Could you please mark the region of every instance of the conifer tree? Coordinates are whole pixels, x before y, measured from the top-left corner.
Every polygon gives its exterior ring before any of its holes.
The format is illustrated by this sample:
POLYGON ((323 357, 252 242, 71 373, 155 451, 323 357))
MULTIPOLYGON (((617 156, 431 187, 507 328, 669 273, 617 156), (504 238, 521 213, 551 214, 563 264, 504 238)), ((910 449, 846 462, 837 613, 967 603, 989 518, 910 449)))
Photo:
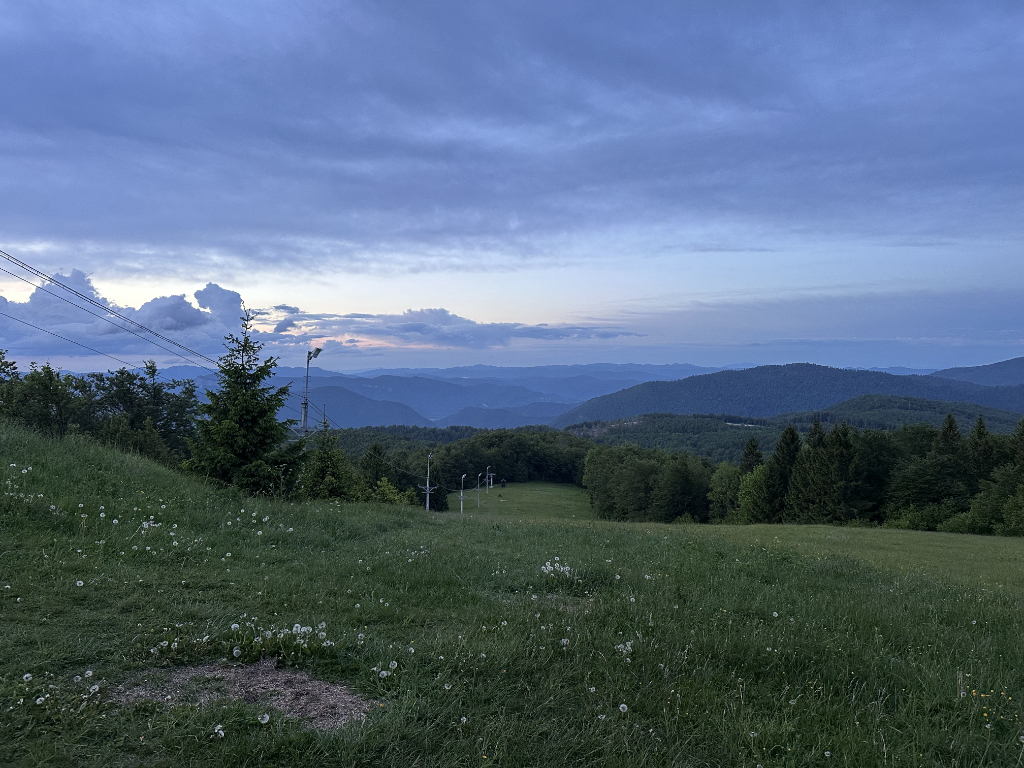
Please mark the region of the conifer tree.
POLYGON ((763 464, 763 457, 759 447, 758 440, 754 437, 750 437, 745 445, 740 464, 740 472, 744 475, 752 471, 757 467, 763 464))
POLYGON ((971 478, 970 484, 972 492, 976 491, 980 481, 989 477, 997 464, 996 448, 991 435, 986 428, 983 418, 979 415, 975 424, 967 439, 967 449, 970 460, 971 478))
POLYGON ((239 486, 248 492, 268 494, 277 492, 293 481, 301 458, 302 443, 281 450, 294 421, 280 422, 277 416, 289 393, 289 386, 274 387, 267 384, 277 364, 277 358, 260 359, 263 345, 251 336, 255 313, 245 309, 241 318, 241 334, 225 336, 226 353, 219 360, 217 375, 218 390, 206 390, 208 402, 199 407, 204 418, 197 423, 197 438, 189 441, 191 456, 183 465, 187 470, 239 486))
POLYGON ((950 412, 946 416, 932 447, 932 453, 937 456, 953 459, 961 459, 963 449, 963 439, 954 415, 950 412))
POLYGON ((1013 462, 1018 468, 1023 475, 1024 473, 1024 418, 1017 425, 1012 435, 1011 440, 1013 462))
POLYGON ((789 424, 781 434, 772 457, 778 464, 786 480, 787 488, 789 479, 801 449, 801 438, 793 425, 789 424))
POLYGON ((337 447, 337 438, 330 434, 326 417, 321 423, 319 431, 312 438, 312 449, 306 454, 299 482, 301 495, 308 499, 332 498, 349 501, 358 499, 362 491, 359 478, 343 450, 337 447))
POLYGON ((807 523, 823 523, 838 522, 851 519, 856 512, 853 505, 854 485, 854 449, 849 428, 845 423, 835 426, 827 434, 817 420, 794 468, 789 487, 788 508, 790 517, 796 522, 807 523))

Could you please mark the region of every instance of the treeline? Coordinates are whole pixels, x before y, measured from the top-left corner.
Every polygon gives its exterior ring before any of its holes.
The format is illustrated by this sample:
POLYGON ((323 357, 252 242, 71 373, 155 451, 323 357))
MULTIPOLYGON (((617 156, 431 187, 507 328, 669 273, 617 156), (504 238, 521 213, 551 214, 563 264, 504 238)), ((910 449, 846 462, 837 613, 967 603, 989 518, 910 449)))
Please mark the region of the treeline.
POLYGON ((338 446, 356 461, 374 445, 388 452, 404 452, 411 455, 423 448, 433 448, 470 437, 480 431, 478 428, 466 426, 452 426, 443 428, 400 425, 335 429, 332 433, 338 446))
MULTIPOLYGON (((0 351, 0 416, 55 437, 78 434, 153 458, 252 495, 424 505, 426 467, 430 461, 431 509, 446 510, 449 493, 474 486, 489 465, 497 480, 569 482, 587 488, 595 513, 603 519, 670 522, 683 519, 695 522, 856 524, 984 534, 1024 535, 1024 420, 1011 435, 991 434, 980 416, 965 437, 951 412, 938 428, 923 423, 894 430, 856 429, 843 422, 827 429, 816 419, 804 437, 791 424, 781 431, 769 458, 763 458, 756 436, 749 439, 739 461, 714 463, 691 453, 624 445, 597 445, 589 438, 545 427, 493 430, 393 428, 331 431, 324 425, 310 438, 296 438, 293 422, 279 419, 290 389, 271 385, 276 358, 261 359, 262 346, 251 336, 253 313, 245 313, 240 336, 228 335, 217 373, 217 385, 201 403, 192 380, 163 380, 152 361, 139 373, 127 370, 76 376, 33 364, 25 374, 0 351)), ((660 415, 641 426, 662 431, 675 416, 660 415)), ((693 433, 705 428, 700 418, 685 417, 693 433)))
POLYGON ((148 361, 141 373, 122 368, 113 372, 78 375, 61 373, 47 364, 40 366, 32 364, 28 372, 21 372, 13 361, 7 360, 5 350, 0 350, 0 416, 58 439, 69 434, 83 434, 126 451, 137 452, 167 464, 179 464, 190 455, 189 443, 196 436, 196 418, 199 406, 194 382, 190 380, 162 380, 154 362, 148 361))
POLYGON ((596 513, 606 519, 671 522, 680 518, 696 522, 832 524, 854 524, 984 534, 1024 535, 1024 419, 1012 435, 991 434, 980 417, 966 437, 951 413, 939 428, 922 423, 890 431, 854 429, 842 423, 827 430, 816 420, 805 438, 791 425, 783 431, 771 456, 764 461, 755 438, 749 440, 739 463, 722 462, 716 467, 700 457, 629 446, 594 448, 586 455, 584 481, 596 513))

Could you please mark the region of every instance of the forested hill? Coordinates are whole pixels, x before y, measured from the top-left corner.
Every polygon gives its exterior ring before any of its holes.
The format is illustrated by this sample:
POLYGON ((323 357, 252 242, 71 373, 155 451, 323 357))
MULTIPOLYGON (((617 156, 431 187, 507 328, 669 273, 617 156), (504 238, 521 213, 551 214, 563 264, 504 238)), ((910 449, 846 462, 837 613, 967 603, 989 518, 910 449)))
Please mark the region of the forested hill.
POLYGON ((905 426, 925 424, 938 429, 948 414, 952 414, 962 430, 970 430, 980 415, 991 433, 1011 434, 1022 419, 1022 414, 965 403, 955 403, 887 395, 863 395, 820 410, 786 414, 769 418, 714 414, 688 415, 651 413, 610 422, 604 421, 585 422, 564 428, 570 434, 610 445, 635 444, 644 448, 658 448, 671 452, 690 452, 717 462, 725 460, 738 464, 749 437, 755 437, 765 453, 773 451, 780 435, 788 424, 793 424, 800 433, 807 433, 816 419, 827 425, 845 423, 858 428, 893 430, 905 426))
POLYGON ((991 387, 932 376, 897 376, 880 372, 840 369, 805 363, 777 366, 765 366, 700 375, 672 382, 649 382, 618 392, 592 399, 558 417, 552 424, 561 427, 587 421, 620 419, 647 413, 727 413, 758 417, 769 417, 787 413, 819 410, 860 395, 878 394, 972 403, 1014 412, 1024 412, 1024 385, 991 387))
POLYGON ((970 382, 987 386, 999 386, 1024 384, 1024 356, 987 365, 944 369, 930 374, 931 376, 970 382))

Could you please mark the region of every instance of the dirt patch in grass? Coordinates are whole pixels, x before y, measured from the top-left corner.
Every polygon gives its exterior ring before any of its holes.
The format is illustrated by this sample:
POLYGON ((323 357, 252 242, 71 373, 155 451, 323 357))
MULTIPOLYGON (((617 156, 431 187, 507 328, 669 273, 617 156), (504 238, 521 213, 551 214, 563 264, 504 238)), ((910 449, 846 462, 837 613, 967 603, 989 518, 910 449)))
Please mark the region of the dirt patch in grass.
POLYGON ((128 705, 146 701, 177 705, 202 706, 217 700, 228 698, 256 704, 263 703, 277 710, 283 715, 301 720, 316 730, 333 730, 353 720, 362 720, 374 703, 350 692, 345 686, 317 680, 304 672, 277 667, 275 659, 269 658, 252 665, 228 664, 176 668, 167 670, 152 669, 112 691, 111 699, 119 704, 128 705))

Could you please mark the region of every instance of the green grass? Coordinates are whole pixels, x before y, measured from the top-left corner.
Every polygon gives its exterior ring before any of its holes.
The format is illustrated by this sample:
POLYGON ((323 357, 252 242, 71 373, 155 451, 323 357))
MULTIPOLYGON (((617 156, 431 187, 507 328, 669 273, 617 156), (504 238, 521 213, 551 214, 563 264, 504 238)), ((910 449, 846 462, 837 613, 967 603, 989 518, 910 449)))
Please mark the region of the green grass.
POLYGON ((488 508, 463 515, 402 508, 258 501, 219 491, 152 464, 73 438, 58 444, 5 426, 0 429, 0 643, 0 764, 71 766, 145 765, 510 766, 1013 766, 1021 756, 1023 542, 887 530, 672 526, 608 523, 590 519, 580 490, 537 484, 490 491, 488 508), (233 622, 283 626, 324 622, 333 645, 292 659, 317 677, 342 682, 380 704, 365 723, 317 734, 281 717, 260 726, 261 705, 227 701, 200 709, 149 704, 119 709, 103 697, 114 684, 147 668, 230 658, 233 622), (554 558, 573 569, 569 578, 541 572, 554 558), (373 668, 393 660, 398 669, 382 680, 373 668), (212 738, 218 723, 227 737, 212 738))
MULTIPOLYGON (((572 485, 546 482, 510 483, 503 489, 498 485, 488 491, 482 488, 478 496, 475 489, 465 492, 463 514, 493 516, 500 520, 505 519, 512 521, 591 520, 593 516, 590 510, 589 497, 584 490, 572 485)), ((448 497, 449 510, 458 513, 460 509, 459 496, 458 491, 448 497)))

